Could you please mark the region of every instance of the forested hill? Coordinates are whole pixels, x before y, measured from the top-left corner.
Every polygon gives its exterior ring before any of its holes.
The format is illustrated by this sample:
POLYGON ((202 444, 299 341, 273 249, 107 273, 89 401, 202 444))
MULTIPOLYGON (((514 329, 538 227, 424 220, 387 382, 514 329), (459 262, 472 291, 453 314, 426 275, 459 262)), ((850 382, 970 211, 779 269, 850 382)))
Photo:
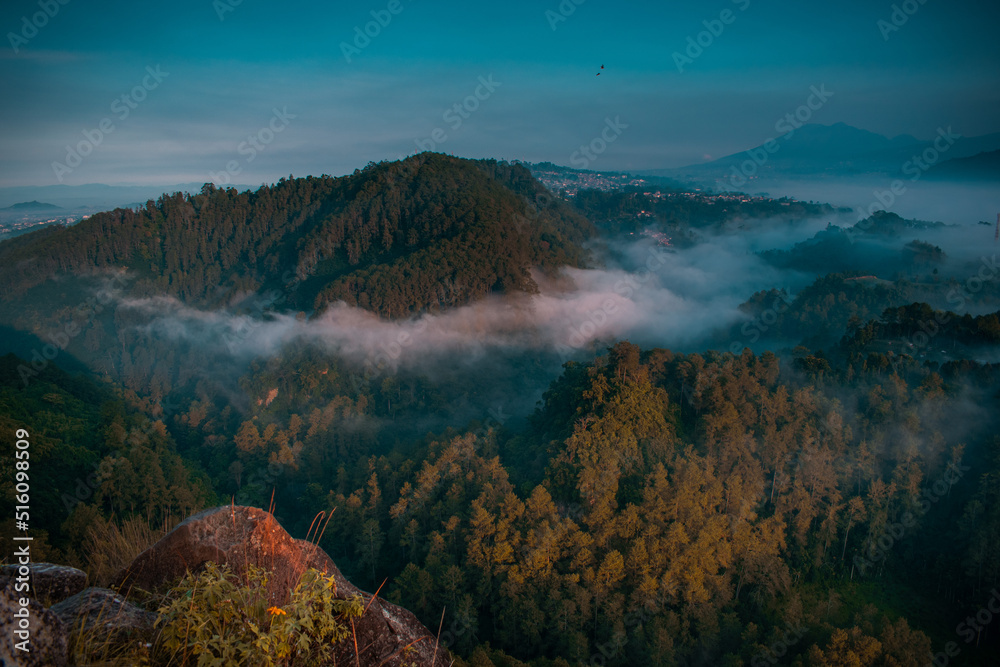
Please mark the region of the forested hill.
POLYGON ((53 277, 125 267, 136 278, 131 285, 137 294, 170 294, 193 306, 209 307, 232 303, 240 297, 297 279, 304 281, 289 306, 302 310, 321 309, 328 303, 342 300, 386 316, 404 316, 431 307, 463 304, 493 292, 536 291, 528 269, 580 264, 584 255, 580 245, 592 232, 591 224, 562 201, 549 197, 525 167, 490 160, 475 161, 426 152, 399 162, 373 163, 349 176, 289 178, 251 192, 205 185, 198 195, 168 194, 137 209, 126 208, 98 214, 72 227, 48 229, 0 245, 0 295, 8 301, 53 277))

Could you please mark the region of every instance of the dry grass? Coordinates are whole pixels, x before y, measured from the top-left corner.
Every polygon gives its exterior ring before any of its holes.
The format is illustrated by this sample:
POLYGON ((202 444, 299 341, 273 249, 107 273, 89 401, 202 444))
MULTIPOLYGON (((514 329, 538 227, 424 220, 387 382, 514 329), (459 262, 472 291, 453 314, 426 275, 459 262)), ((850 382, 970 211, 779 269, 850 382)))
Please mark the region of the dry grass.
POLYGON ((70 629, 69 644, 69 665, 95 667, 138 667, 142 665, 150 665, 150 645, 140 640, 129 641, 108 631, 104 623, 115 621, 111 611, 107 619, 99 618, 90 628, 85 627, 86 618, 81 617, 76 625, 70 629))
POLYGON ((113 517, 109 520, 99 520, 92 523, 87 529, 84 545, 84 549, 87 554, 88 585, 106 587, 114 575, 128 565, 143 551, 168 533, 176 522, 164 523, 159 526, 152 526, 144 519, 135 517, 119 522, 113 517))

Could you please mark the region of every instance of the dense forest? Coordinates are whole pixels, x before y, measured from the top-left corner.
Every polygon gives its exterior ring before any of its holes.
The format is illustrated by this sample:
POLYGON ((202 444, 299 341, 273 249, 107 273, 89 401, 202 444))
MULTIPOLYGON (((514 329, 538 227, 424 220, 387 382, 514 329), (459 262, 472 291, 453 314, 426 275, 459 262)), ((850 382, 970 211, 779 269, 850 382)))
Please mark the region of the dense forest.
POLYGON ((288 178, 253 192, 205 185, 198 195, 168 194, 137 209, 120 209, 98 214, 71 227, 52 227, 0 244, 0 295, 9 300, 56 276, 128 269, 132 274, 131 294, 169 294, 193 306, 219 306, 299 280, 305 283, 286 306, 312 311, 338 299, 395 318, 435 306, 465 303, 495 291, 532 291, 536 288, 527 269, 581 264, 585 256, 579 245, 593 233, 589 221, 543 189, 523 166, 489 161, 468 161, 428 152, 399 163, 374 163, 348 177, 288 178), (439 286, 445 281, 452 287, 445 295, 439 286))
MULTIPOLYGON (((914 238, 937 227, 880 214, 848 231, 828 229, 900 260, 876 275, 815 265, 794 290, 779 286, 742 295, 725 325, 686 350, 596 338, 568 361, 544 346, 461 350, 446 340, 442 356, 375 369, 319 337, 290 337, 267 349, 248 344, 271 323, 323 327, 342 311, 394 326, 453 313, 492 294, 539 296, 540 285, 592 268, 609 246, 651 230, 681 240, 670 252, 775 224, 842 222, 828 205, 668 189, 552 196, 519 165, 424 154, 400 163, 373 164, 349 177, 288 179, 251 193, 205 187, 200 194, 165 196, 141 210, 119 209, 68 228, 48 229, 1 243, 0 437, 10 443, 19 427, 31 432, 34 484, 54 491, 34 497, 35 558, 78 565, 99 582, 180 519, 201 508, 230 502, 269 508, 294 536, 303 537, 319 510, 336 510, 320 544, 352 581, 414 611, 463 666, 758 665, 923 667, 952 641, 961 651, 954 664, 993 665, 1000 659, 997 624, 974 619, 1000 584, 1000 442, 998 426, 1000 316, 995 283, 968 289, 969 259, 914 238), (211 328, 225 315, 246 331, 211 328)), ((808 235, 749 259, 782 270, 813 250, 808 235)), ((4 498, 15 493, 9 476, 0 481, 4 498)), ((12 466, 10 448, 0 450, 0 465, 12 466)))
MULTIPOLYGON (((623 341, 590 364, 569 363, 524 429, 483 422, 389 447, 373 425, 387 414, 376 392, 353 395, 321 358, 325 373, 301 360, 299 389, 227 424, 200 404, 164 423, 147 421, 130 395, 52 370, 23 392, 9 356, 4 363, 4 431, 27 426, 46 447, 35 465, 64 496, 46 500, 46 556, 100 568, 103 551, 89 543, 102 522, 137 516, 155 525, 222 497, 268 507, 273 492, 279 518, 304 534, 315 508, 338 508, 322 545, 355 580, 374 589, 388 577, 388 595, 431 624, 444 610, 458 655, 486 657, 501 651, 522 661, 562 658, 572 665, 602 654, 609 664, 747 664, 788 637, 787 627, 802 628, 788 654, 804 666, 849 664, 916 665, 966 616, 984 604, 1000 578, 999 449, 996 418, 985 408, 997 395, 997 366, 954 363, 936 367, 906 357, 887 369, 866 360, 817 370, 809 357, 786 364, 773 354, 675 354, 667 350, 642 351, 623 341), (203 459, 183 461, 179 449, 203 459)), ((988 656, 996 647, 996 635, 985 630, 977 650, 988 656)), ((263 368, 246 385, 270 379, 263 368)))

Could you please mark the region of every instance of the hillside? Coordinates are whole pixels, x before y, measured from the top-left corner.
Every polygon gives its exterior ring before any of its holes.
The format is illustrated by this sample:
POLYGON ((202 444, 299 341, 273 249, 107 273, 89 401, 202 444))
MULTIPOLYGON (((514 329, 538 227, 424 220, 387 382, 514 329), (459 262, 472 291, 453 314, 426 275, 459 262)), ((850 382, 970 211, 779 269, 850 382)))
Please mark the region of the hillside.
MULTIPOLYGON (((31 444, 33 558, 85 568, 96 585, 123 584, 144 619, 159 613, 186 636, 212 617, 205 607, 192 616, 183 569, 205 563, 198 590, 253 591, 270 631, 254 634, 255 646, 266 647, 300 612, 279 600, 308 563, 342 572, 337 594, 364 589, 368 615, 332 618, 342 629, 337 664, 435 664, 447 648, 457 667, 540 667, 781 664, 918 667, 1000 583, 999 442, 993 405, 1000 389, 1000 284, 995 263, 982 256, 983 226, 924 222, 881 211, 855 224, 850 211, 793 199, 643 187, 582 190, 553 199, 522 165, 423 154, 400 163, 373 164, 345 178, 290 179, 252 193, 213 188, 104 214, 70 229, 56 227, 0 244, 6 295, 1 303, 0 430, 8 442, 29 432, 31 444), (249 571, 218 577, 207 561, 267 565, 267 584, 249 571), (180 540, 183 535, 226 535, 228 546, 180 540), (271 540, 260 559, 239 550, 263 536, 271 540), (485 294, 535 292, 530 298, 478 299, 485 294), (273 557, 277 542, 309 547, 273 557), (176 521, 211 507, 171 533, 176 521)), ((168 655, 198 644, 161 625, 141 642, 171 664, 195 664, 194 654, 168 655)), ((996 665, 996 635, 984 633, 976 647, 961 645, 965 665, 996 665)), ((16 451, 7 447, 0 462, 13 470, 16 451)), ((114 664, 98 654, 74 664, 114 664)), ((17 528, 10 516, 0 526, 7 537, 17 528)), ((14 476, 0 486, 14 496, 14 476)))
POLYGON ((341 300, 395 318, 431 307, 464 304, 493 292, 536 291, 528 269, 580 264, 585 256, 579 244, 591 235, 590 223, 559 201, 537 206, 534 201, 544 190, 523 167, 490 161, 473 161, 424 153, 399 163, 374 163, 348 177, 289 178, 251 193, 205 185, 198 195, 166 194, 140 208, 102 212, 75 226, 34 233, 0 246, 0 297, 9 300, 55 277, 127 269, 134 278, 131 288, 134 294, 174 296, 190 306, 217 307, 296 279, 304 283, 287 305, 300 310, 323 309, 329 302, 341 300), (453 287, 447 296, 434 287, 445 280, 453 287), (415 276, 404 288, 402 276, 415 276))
MULTIPOLYGON (((946 228, 944 224, 904 219, 893 213, 879 211, 870 217, 846 228, 832 225, 786 250, 773 249, 761 253, 761 257, 774 266, 803 271, 815 270, 826 273, 852 271, 889 277, 902 273, 911 273, 926 266, 935 257, 922 251, 922 241, 912 239, 912 235, 946 228)), ((936 262, 944 258, 937 257, 936 262)))
MULTIPOLYGON (((728 180, 732 189, 744 186, 746 178, 764 178, 770 176, 796 177, 809 176, 840 177, 877 174, 893 176, 913 176, 913 159, 933 146, 939 135, 923 141, 907 134, 891 138, 839 122, 831 125, 790 123, 779 120, 772 138, 759 145, 709 162, 671 169, 652 170, 645 172, 651 175, 686 180, 728 180), (911 171, 902 172, 908 165, 911 171)), ((948 141, 945 156, 949 159, 964 158, 1000 148, 1000 135, 993 134, 976 137, 964 137, 959 134, 949 134, 943 128, 940 135, 948 141)), ((936 151, 946 144, 939 143, 936 151)))
POLYGON ((973 156, 948 160, 931 168, 927 177, 934 179, 997 181, 1000 176, 1000 150, 982 152, 973 156))
MULTIPOLYGON (((854 351, 841 362, 818 352, 786 362, 772 354, 681 354, 663 349, 642 350, 624 340, 588 364, 568 364, 524 428, 473 426, 426 437, 383 454, 350 440, 358 411, 373 410, 376 402, 355 404, 331 387, 323 391, 325 406, 310 413, 254 407, 235 436, 218 437, 191 412, 165 426, 62 374, 50 373, 11 413, 6 429, 27 428, 51 461, 69 457, 74 430, 102 434, 103 465, 120 470, 117 484, 104 483, 68 517, 55 505, 33 520, 52 527, 46 558, 109 573, 105 580, 123 582, 119 567, 145 592, 206 560, 276 564, 267 594, 293 580, 314 549, 296 561, 272 545, 292 544, 262 511, 226 505, 188 521, 144 555, 110 553, 100 535, 120 535, 117 520, 143 521, 144 511, 194 463, 140 481, 144 472, 174 459, 172 431, 191 437, 211 463, 214 488, 237 504, 276 508, 291 536, 310 536, 353 584, 372 591, 384 582, 378 605, 400 617, 393 604, 413 611, 407 626, 423 637, 443 627, 441 645, 477 665, 583 665, 588 656, 607 653, 609 665, 734 665, 765 661, 787 651, 800 665, 917 665, 963 617, 985 605, 997 580, 997 419, 986 407, 997 391, 996 366, 972 363, 925 364, 919 358, 854 351), (309 524, 319 509, 338 508, 331 521, 319 531, 309 524), (260 558, 243 554, 256 535, 269 536, 260 558), (842 655, 861 646, 868 660, 849 662, 842 655), (777 644, 789 626, 797 629, 795 645, 777 644), (60 402, 75 420, 55 420, 60 402), (229 533, 233 514, 261 520, 256 526, 239 518, 229 533), (185 535, 215 542, 206 550, 185 535)), ((971 664, 995 664, 995 635, 987 635, 979 646, 961 645, 971 664)), ((219 503, 207 495, 166 504, 177 518, 219 503)), ((288 405, 306 405, 315 398, 304 374, 288 405)), ((900 314, 894 326, 927 316, 913 307, 900 314)), ((996 317, 979 328, 996 338, 996 317)), ((339 594, 355 590, 337 576, 339 594)))
POLYGON ((28 202, 21 202, 4 208, 0 210, 4 211, 21 212, 28 212, 51 211, 61 210, 61 207, 48 203, 40 202, 36 200, 28 202))

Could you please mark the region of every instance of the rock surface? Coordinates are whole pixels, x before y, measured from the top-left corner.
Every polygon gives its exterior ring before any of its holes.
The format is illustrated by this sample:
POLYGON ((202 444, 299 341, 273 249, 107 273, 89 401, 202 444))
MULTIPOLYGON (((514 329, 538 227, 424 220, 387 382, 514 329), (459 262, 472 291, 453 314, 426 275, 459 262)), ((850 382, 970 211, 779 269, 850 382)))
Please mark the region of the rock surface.
MULTIPOLYGON (((28 563, 32 597, 44 604, 54 604, 72 596, 86 588, 87 573, 72 567, 47 563, 28 563)), ((13 577, 17 575, 20 566, 14 564, 4 566, 0 572, 4 576, 13 577)))
POLYGON ((445 650, 437 647, 435 637, 411 612, 365 593, 349 582, 323 550, 308 542, 292 538, 268 512, 255 508, 239 506, 221 506, 190 517, 136 558, 133 562, 114 577, 113 582, 124 593, 134 586, 149 591, 170 584, 186 574, 186 570, 197 571, 209 561, 229 565, 234 571, 241 572, 250 564, 269 570, 268 595, 271 604, 279 606, 287 602, 291 591, 307 568, 314 568, 336 578, 338 597, 346 598, 359 593, 367 609, 362 617, 354 621, 357 644, 357 657, 353 641, 344 642, 339 649, 337 664, 359 664, 363 667, 381 665, 386 667, 419 666, 448 667, 450 660, 445 650))
POLYGON ((128 602, 119 594, 107 589, 91 587, 51 607, 49 611, 55 614, 71 632, 91 630, 98 625, 102 634, 112 643, 135 640, 149 641, 152 636, 156 614, 144 610, 128 602))
POLYGON ((13 588, 17 580, 9 579, 0 591, 0 665, 7 667, 62 667, 67 664, 68 649, 65 628, 58 617, 31 598, 27 607, 23 607, 18 603, 22 594, 13 588), (28 610, 27 630, 30 634, 28 647, 30 652, 19 651, 16 645, 24 639, 16 635, 16 631, 22 631, 21 619, 16 616, 24 608, 28 610))

